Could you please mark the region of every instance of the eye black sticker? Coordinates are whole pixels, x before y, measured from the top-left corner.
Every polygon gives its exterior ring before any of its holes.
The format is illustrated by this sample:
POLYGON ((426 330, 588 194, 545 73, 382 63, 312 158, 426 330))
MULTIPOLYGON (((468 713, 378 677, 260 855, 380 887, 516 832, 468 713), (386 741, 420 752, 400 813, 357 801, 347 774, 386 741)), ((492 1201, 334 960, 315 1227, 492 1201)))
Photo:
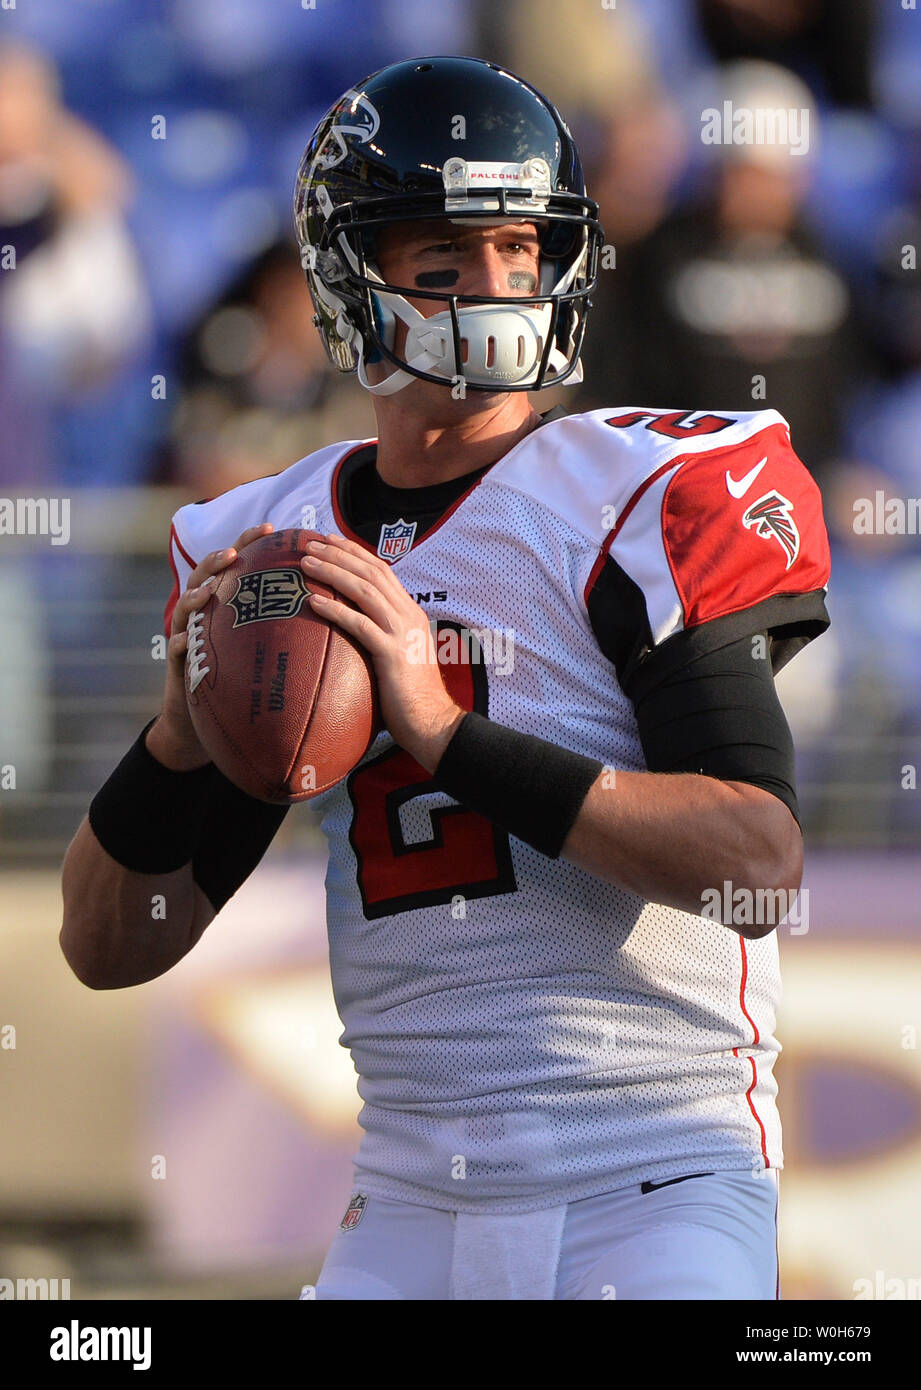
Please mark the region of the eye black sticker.
POLYGON ((418 273, 415 278, 415 285, 419 288, 432 288, 447 287, 455 285, 459 277, 459 271, 451 269, 446 269, 418 273))

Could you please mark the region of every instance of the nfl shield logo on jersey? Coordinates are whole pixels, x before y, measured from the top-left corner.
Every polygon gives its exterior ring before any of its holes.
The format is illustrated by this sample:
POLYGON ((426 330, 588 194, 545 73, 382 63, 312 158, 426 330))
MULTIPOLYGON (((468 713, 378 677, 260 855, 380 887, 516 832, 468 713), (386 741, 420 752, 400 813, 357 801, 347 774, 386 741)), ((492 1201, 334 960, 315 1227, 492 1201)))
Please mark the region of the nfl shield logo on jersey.
POLYGON ((387 562, 393 563, 411 548, 416 530, 417 522, 407 523, 401 518, 396 523, 382 525, 376 553, 387 562))
POLYGON ((366 1195, 357 1193, 352 1196, 345 1213, 340 1223, 340 1229, 344 1231, 354 1229, 360 1220, 368 1199, 366 1195))

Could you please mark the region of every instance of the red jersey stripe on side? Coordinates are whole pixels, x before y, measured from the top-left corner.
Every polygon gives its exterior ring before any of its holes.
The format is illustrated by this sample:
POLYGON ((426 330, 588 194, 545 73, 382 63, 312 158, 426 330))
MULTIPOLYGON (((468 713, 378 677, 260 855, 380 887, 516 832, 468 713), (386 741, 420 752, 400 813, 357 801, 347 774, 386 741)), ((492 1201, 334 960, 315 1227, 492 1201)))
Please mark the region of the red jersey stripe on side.
POLYGON ((179 539, 174 526, 171 526, 169 552, 169 561, 174 577, 174 586, 166 605, 164 616, 164 633, 168 640, 171 633, 171 625, 174 610, 180 595, 180 582, 173 552, 173 542, 186 562, 194 570, 196 563, 186 552, 179 539))
POLYGON ((760 1041, 760 1034, 756 1024, 748 1012, 745 1003, 745 993, 748 973, 747 956, 745 945, 745 939, 740 935, 738 939, 740 944, 742 961, 742 967, 740 985, 740 1007, 745 1017, 752 1027, 753 1035, 752 1042, 756 1044, 760 1041))
POLYGON ((176 546, 183 558, 193 569, 196 568, 197 563, 187 552, 183 546, 173 525, 171 528, 171 541, 175 541, 176 546))
POLYGON ((758 1125, 761 1136, 761 1150, 766 1170, 771 1166, 767 1152, 765 1128, 752 1100, 752 1092, 757 1084, 757 1071, 754 1057, 748 1057, 752 1070, 752 1081, 746 1093, 746 1099, 752 1114, 758 1125))
MULTIPOLYGON (((745 995, 748 973, 747 956, 744 937, 738 936, 741 954, 740 1007, 744 1016, 751 1026, 753 1035, 752 1042, 756 1045, 760 1040, 760 1031, 746 1008, 745 995)), ((746 1093, 746 1099, 752 1114, 759 1127, 761 1138, 761 1149, 766 1169, 771 1167, 767 1152, 765 1128, 752 1099, 752 1093, 757 1084, 757 1067, 753 1057, 749 1057, 752 1073, 752 1081, 746 1093)), ((738 1057, 738 1049, 733 1049, 734 1054, 738 1057)))
POLYGON ((600 549, 585 586, 584 601, 586 605, 603 568, 609 550, 625 522, 646 491, 665 473, 684 462, 684 456, 664 463, 645 480, 630 498, 600 549))
POLYGON ((164 614, 164 633, 168 640, 171 633, 171 626, 173 614, 180 595, 180 589, 178 575, 175 581, 174 587, 167 602, 164 614))

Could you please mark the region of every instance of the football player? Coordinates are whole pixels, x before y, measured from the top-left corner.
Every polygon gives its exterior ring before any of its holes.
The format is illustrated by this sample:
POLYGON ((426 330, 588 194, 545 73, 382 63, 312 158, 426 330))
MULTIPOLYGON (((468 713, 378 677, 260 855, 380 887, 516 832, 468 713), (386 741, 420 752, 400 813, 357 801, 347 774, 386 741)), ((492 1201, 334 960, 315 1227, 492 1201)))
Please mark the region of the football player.
POLYGON ((176 512, 170 548, 177 581, 167 612, 169 664, 163 707, 95 798, 65 860, 63 950, 79 977, 98 989, 138 983, 164 972, 186 953, 260 859, 286 812, 238 793, 209 762, 189 722, 182 679, 187 623, 234 554, 273 527, 318 529, 302 568, 355 603, 312 597, 314 608, 365 646, 374 662, 385 728, 354 772, 314 801, 329 843, 328 922, 333 989, 364 1101, 352 1196, 314 1292, 319 1299, 771 1299, 779 1297, 775 1229, 782 1152, 774 1076, 778 903, 793 902, 803 861, 791 739, 772 676, 827 625, 828 552, 819 494, 776 411, 681 411, 619 405, 580 414, 535 410, 527 393, 579 379, 580 348, 603 235, 570 132, 553 106, 527 82, 487 61, 432 56, 386 67, 343 95, 315 130, 296 177, 296 225, 317 325, 335 367, 353 373, 374 399, 379 438, 334 442, 285 470, 176 512), (151 891, 169 895, 169 919, 150 923, 151 891))

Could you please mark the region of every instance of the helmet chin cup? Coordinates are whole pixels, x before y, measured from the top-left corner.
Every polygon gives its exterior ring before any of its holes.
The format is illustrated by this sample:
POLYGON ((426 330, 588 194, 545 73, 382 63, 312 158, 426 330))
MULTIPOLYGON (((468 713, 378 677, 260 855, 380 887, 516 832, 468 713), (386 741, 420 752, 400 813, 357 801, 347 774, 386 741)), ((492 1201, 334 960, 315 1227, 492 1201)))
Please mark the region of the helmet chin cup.
POLYGON ((404 358, 410 367, 436 375, 452 383, 462 378, 470 385, 502 387, 509 384, 522 385, 536 379, 552 317, 550 305, 521 307, 484 304, 458 307, 457 314, 462 360, 456 363, 452 317, 450 309, 425 318, 404 301, 395 311, 408 326, 404 358))
POLYGON ((406 348, 407 359, 413 362, 423 353, 451 375, 464 375, 476 383, 519 384, 535 378, 547 337, 551 316, 549 305, 535 306, 519 309, 506 305, 495 307, 483 305, 461 307, 458 313, 463 359, 459 364, 454 364, 454 346, 450 312, 440 313, 409 333, 406 348))

